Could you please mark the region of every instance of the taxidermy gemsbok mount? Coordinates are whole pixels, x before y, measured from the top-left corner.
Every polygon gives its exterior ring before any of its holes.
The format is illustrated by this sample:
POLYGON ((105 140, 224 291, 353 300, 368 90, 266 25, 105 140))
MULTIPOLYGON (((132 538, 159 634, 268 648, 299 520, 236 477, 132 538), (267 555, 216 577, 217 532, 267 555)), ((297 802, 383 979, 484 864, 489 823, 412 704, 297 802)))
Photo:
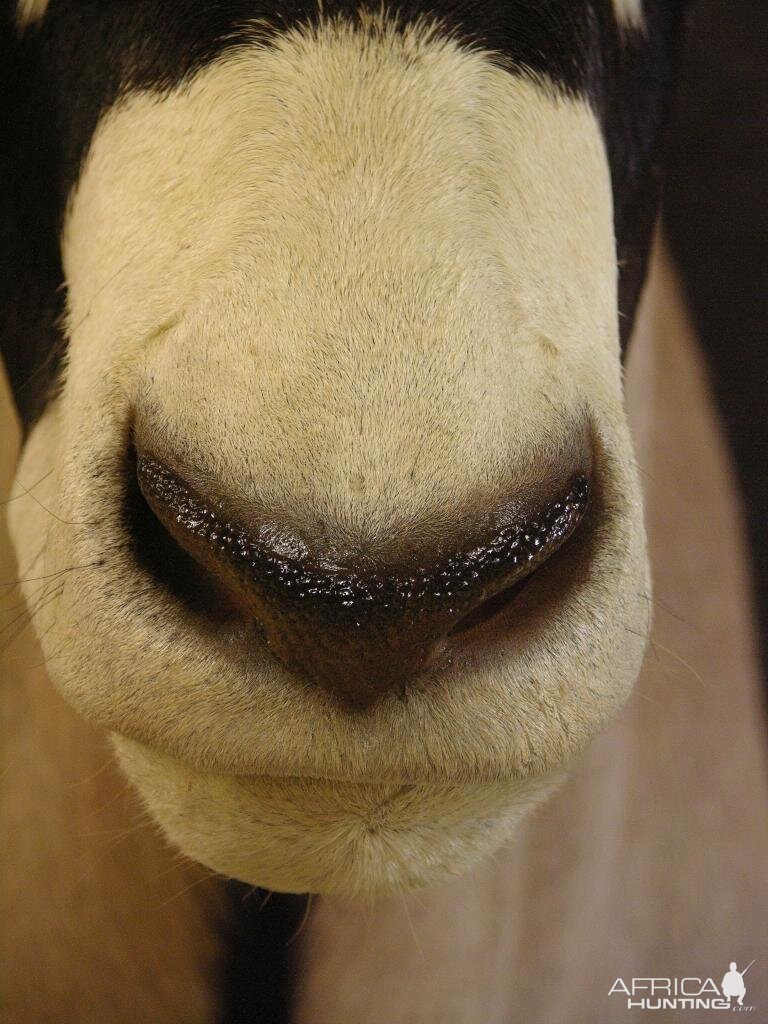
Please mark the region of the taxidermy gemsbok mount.
MULTIPOLYGON (((623 403, 622 358, 643 281, 658 198, 661 144, 684 5, 670 0, 528 0, 379 4, 34 0, 5 6, 2 350, 24 437, 8 519, 20 577, 47 675, 74 710, 109 736, 120 765, 171 844, 215 873, 272 891, 326 896, 294 948, 319 947, 326 908, 357 906, 373 945, 413 951, 407 908, 387 939, 387 908, 466 872, 513 834, 524 815, 560 786, 573 763, 631 693, 648 637, 650 584, 638 473, 623 403)), ((143 922, 119 917, 133 890, 183 869, 163 852, 105 883, 100 905, 115 906, 112 928, 93 917, 45 957, 45 978, 13 983, 15 1020, 216 1020, 216 879, 148 901, 143 922), (109 1017, 97 1005, 105 983, 114 996, 109 1017)), ((354 952, 314 1009, 294 1005, 298 1018, 342 1024, 368 1021, 582 1020, 507 1005, 483 972, 504 945, 485 938, 484 967, 456 957, 464 996, 440 1007, 456 980, 429 981, 402 984, 395 964, 384 996, 373 998, 354 952)), ((18 953, 31 973, 29 906, 12 902, 18 953)), ((62 917, 59 887, 38 927, 37 958, 62 917)), ((487 904, 483 920, 520 914, 524 873, 506 905, 487 904)), ((53 780, 80 747, 39 748, 53 780)), ((431 931, 463 934, 469 926, 459 912, 431 931)), ((96 835, 106 796, 88 819, 96 835)))

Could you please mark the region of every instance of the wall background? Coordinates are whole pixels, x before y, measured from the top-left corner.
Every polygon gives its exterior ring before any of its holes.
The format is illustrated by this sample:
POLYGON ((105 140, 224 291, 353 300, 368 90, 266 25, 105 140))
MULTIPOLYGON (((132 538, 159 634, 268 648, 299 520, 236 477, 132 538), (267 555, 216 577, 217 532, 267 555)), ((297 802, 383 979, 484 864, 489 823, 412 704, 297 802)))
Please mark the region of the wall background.
POLYGON ((755 588, 764 667, 768 669, 768 328, 768 4, 763 0, 695 0, 691 7, 680 89, 672 127, 670 159, 665 204, 665 222, 670 248, 680 270, 699 340, 710 369, 713 389, 736 460, 736 468, 744 497, 747 530, 752 550, 755 588))

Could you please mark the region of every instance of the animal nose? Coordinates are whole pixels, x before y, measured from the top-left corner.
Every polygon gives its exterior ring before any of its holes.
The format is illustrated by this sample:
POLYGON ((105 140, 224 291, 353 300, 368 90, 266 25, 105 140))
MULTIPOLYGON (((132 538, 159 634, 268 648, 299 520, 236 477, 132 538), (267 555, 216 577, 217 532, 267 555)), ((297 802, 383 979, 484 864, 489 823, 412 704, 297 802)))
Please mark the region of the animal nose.
POLYGON ((181 475, 147 453, 137 455, 137 481, 147 505, 174 543, 165 547, 163 572, 173 574, 175 553, 182 549, 197 563, 213 587, 225 589, 242 613, 256 620, 273 654, 292 672, 324 688, 352 709, 366 708, 388 691, 403 694, 406 687, 478 622, 500 605, 567 540, 584 516, 591 497, 587 471, 572 472, 549 487, 538 487, 536 498, 507 501, 497 516, 485 516, 486 526, 433 546, 432 552, 413 551, 407 556, 351 561, 334 552, 324 551, 270 522, 245 523, 228 514, 223 503, 206 499, 181 475))

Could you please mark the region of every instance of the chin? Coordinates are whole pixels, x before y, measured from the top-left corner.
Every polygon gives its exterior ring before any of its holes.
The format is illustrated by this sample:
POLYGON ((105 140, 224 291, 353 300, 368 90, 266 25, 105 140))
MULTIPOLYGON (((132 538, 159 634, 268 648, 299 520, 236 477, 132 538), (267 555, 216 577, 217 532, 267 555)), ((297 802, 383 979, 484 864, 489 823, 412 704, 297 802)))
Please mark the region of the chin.
POLYGON ((134 741, 112 738, 122 768, 138 788, 148 808, 169 839, 190 856, 220 874, 275 891, 324 894, 368 900, 438 884, 466 872, 507 838, 527 811, 547 798, 559 784, 560 772, 525 782, 472 785, 364 784, 328 780, 224 775, 197 770, 134 741))

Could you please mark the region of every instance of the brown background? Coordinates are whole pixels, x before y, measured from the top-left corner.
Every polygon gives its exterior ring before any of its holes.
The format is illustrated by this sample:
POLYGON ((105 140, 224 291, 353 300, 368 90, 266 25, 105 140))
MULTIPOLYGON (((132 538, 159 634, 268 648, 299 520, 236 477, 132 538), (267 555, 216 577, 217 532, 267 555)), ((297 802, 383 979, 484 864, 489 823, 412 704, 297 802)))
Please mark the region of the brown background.
POLYGON ((732 448, 745 501, 748 533, 751 541, 758 615, 760 619, 764 665, 768 666, 768 348, 765 341, 768 322, 768 2, 764 0, 696 0, 691 6, 677 107, 672 126, 670 160, 665 207, 665 221, 671 250, 680 268, 700 342, 710 367, 714 391, 732 448))

